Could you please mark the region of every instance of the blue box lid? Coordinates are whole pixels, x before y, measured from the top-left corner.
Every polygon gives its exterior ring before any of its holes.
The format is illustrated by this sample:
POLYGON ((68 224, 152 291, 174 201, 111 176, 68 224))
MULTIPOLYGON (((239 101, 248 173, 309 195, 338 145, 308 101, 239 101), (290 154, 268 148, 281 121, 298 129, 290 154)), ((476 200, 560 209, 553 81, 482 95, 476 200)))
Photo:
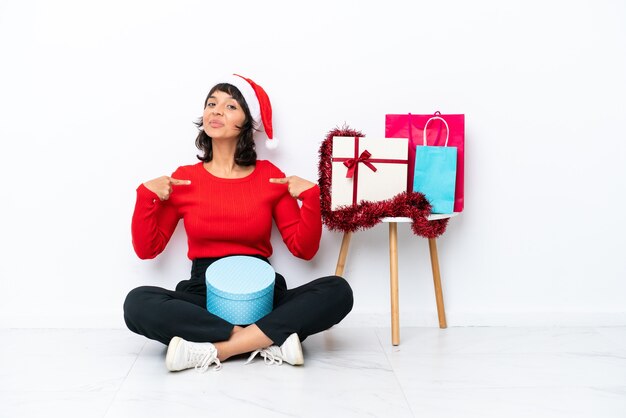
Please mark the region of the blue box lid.
POLYGON ((271 265, 264 261, 258 258, 249 256, 228 256, 220 259, 212 263, 206 270, 206 280, 207 292, 211 292, 218 296, 232 300, 252 300, 263 296, 273 290, 275 278, 275 272, 271 265))

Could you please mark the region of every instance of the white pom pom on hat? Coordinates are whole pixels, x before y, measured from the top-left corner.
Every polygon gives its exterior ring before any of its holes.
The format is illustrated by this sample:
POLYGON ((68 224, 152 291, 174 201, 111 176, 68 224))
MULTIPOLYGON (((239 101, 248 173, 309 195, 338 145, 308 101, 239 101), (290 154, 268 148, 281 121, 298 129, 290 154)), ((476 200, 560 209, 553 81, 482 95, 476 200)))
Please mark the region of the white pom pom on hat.
POLYGON ((233 85, 240 91, 246 102, 256 126, 263 128, 267 136, 265 144, 268 149, 275 149, 278 145, 278 140, 273 138, 272 115, 271 103, 267 94, 263 88, 250 79, 237 74, 232 74, 222 79, 219 83, 227 83, 233 85))

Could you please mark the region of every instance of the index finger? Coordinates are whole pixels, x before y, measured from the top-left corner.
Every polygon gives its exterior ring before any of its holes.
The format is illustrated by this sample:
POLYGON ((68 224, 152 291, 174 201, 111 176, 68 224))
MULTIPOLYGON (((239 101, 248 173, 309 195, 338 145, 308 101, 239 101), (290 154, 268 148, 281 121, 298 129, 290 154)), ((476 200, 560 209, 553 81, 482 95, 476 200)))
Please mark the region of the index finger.
POLYGON ((273 183, 282 184, 287 184, 289 181, 289 179, 285 177, 286 178, 271 178, 270 177, 269 182, 273 183))
POLYGON ((189 180, 183 180, 172 178, 170 178, 170 183, 173 185, 187 185, 191 184, 191 181, 189 180))

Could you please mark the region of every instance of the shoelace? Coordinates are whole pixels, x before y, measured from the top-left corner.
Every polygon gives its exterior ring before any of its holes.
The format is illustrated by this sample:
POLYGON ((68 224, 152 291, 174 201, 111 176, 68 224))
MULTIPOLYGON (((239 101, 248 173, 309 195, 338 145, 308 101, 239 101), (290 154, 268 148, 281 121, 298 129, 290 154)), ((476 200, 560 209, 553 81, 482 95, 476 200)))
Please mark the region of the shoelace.
POLYGON ((195 370, 199 372, 206 372, 211 364, 215 363, 216 364, 213 370, 217 371, 221 369, 221 363, 217 357, 217 351, 214 349, 208 350, 205 348, 199 348, 192 346, 188 348, 188 365, 194 365, 195 370))
POLYGON ((245 364, 250 363, 259 353, 263 357, 266 365, 271 365, 276 364, 280 365, 283 363, 282 352, 278 346, 273 345, 265 348, 256 350, 252 352, 245 364))

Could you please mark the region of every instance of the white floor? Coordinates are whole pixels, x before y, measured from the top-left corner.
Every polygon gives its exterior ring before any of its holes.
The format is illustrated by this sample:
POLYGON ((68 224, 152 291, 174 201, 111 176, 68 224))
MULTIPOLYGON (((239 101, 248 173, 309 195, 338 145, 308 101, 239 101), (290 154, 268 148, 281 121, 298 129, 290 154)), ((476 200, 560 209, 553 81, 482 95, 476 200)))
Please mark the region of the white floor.
POLYGON ((432 328, 401 328, 401 345, 391 347, 389 329, 336 327, 324 333, 311 337, 304 343, 305 363, 303 367, 265 365, 261 359, 245 366, 243 357, 225 362, 221 371, 201 374, 191 370, 170 374, 164 367, 164 346, 123 330, 40 330, 0 329, 0 417, 185 417, 271 417, 282 416, 325 417, 533 417, 626 417, 626 327, 546 328, 454 327, 443 330, 432 328))

